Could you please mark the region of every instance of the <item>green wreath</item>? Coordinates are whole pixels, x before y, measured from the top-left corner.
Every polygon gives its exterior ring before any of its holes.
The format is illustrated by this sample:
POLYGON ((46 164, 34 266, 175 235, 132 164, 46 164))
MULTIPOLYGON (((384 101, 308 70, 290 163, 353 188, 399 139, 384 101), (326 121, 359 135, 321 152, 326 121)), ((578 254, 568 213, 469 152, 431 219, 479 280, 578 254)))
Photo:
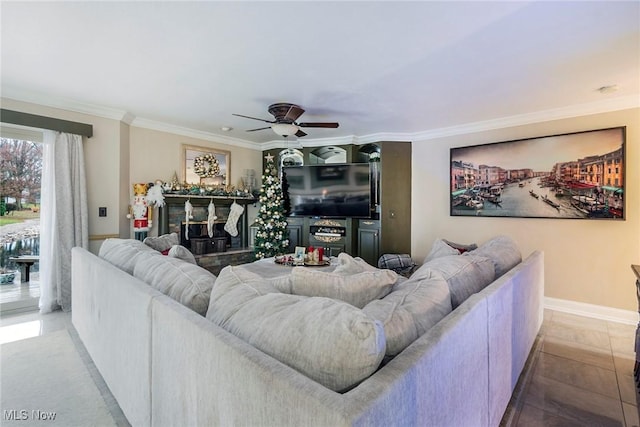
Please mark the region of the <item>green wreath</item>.
POLYGON ((206 155, 199 156, 194 159, 194 172, 202 178, 206 178, 215 177, 219 175, 220 171, 218 160, 211 154, 204 154, 206 155))

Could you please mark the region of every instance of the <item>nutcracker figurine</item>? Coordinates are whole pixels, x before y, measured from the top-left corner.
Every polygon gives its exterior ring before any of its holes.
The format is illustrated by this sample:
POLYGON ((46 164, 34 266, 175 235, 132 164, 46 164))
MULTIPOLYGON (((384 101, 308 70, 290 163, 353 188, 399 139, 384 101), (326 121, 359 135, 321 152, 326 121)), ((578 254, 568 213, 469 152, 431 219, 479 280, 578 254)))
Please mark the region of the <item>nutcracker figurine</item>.
POLYGON ((148 187, 146 183, 133 184, 134 198, 133 204, 130 208, 130 213, 126 216, 131 219, 133 217, 134 238, 141 241, 146 238, 149 230, 151 219, 151 210, 148 205, 147 198, 147 191, 148 187))

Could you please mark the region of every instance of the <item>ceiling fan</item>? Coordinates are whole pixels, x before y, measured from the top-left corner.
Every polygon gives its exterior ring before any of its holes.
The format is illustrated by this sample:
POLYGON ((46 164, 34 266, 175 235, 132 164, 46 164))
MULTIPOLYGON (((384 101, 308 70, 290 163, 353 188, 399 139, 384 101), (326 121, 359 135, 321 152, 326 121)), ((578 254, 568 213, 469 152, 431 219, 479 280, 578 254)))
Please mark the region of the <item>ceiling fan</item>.
POLYGON ((274 116, 275 120, 269 120, 233 113, 233 115, 250 119, 261 121, 272 124, 270 126, 247 130, 249 132, 267 129, 271 129, 277 134, 286 137, 292 135, 302 137, 308 135, 299 128, 337 128, 340 124, 336 122, 295 122, 306 110, 297 105, 289 103, 276 103, 268 106, 268 112, 274 116))

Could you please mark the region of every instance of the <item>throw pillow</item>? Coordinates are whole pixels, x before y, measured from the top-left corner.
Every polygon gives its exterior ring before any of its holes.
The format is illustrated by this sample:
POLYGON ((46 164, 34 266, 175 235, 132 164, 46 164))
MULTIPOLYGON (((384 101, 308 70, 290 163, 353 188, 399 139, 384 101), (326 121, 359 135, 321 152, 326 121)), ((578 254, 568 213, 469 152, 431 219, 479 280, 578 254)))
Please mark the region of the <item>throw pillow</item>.
POLYGON ((232 316, 235 310, 240 306, 260 295, 265 295, 269 293, 279 293, 278 289, 272 285, 270 279, 265 279, 241 266, 226 266, 220 272, 216 280, 214 288, 211 293, 206 318, 217 323, 232 316))
POLYGON ((434 272, 418 278, 412 278, 395 286, 390 294, 379 300, 375 300, 366 305, 362 310, 370 317, 380 321, 383 325, 387 342, 386 356, 392 357, 398 354, 452 311, 451 300, 448 284, 442 276, 434 272))
POLYGON ((446 244, 459 251, 460 254, 476 249, 478 247, 476 243, 468 244, 462 244, 449 241, 445 239, 442 240, 446 243, 446 244))
POLYGON ((177 233, 172 233, 154 237, 148 237, 144 239, 143 243, 156 250, 160 252, 167 250, 180 243, 179 238, 177 233))
POLYGON ((391 270, 405 277, 409 277, 412 274, 416 267, 416 265, 411 258, 410 254, 383 254, 378 261, 378 268, 391 270))
POLYGON ((334 272, 330 273, 318 271, 305 267, 293 267, 292 272, 292 293, 296 295, 325 297, 340 300, 359 308, 363 307, 372 300, 381 298, 388 294, 398 277, 395 272, 388 270, 365 271, 358 273, 347 275, 334 272))
POLYGON ((186 247, 179 245, 173 245, 168 252, 168 256, 175 258, 180 259, 186 262, 197 265, 196 260, 194 256, 186 247))
POLYGON ((333 272, 337 274, 341 274, 346 275, 359 273, 367 271, 378 271, 375 267, 370 265, 360 257, 352 257, 348 254, 342 251, 337 258, 338 264, 335 268, 333 272))
POLYGON ((423 264, 437 258, 453 255, 459 255, 460 253, 458 250, 447 244, 444 240, 440 239, 436 239, 433 244, 430 253, 424 258, 423 264))
POLYGON ((515 242, 509 236, 498 236, 483 244, 476 249, 469 252, 468 255, 474 255, 486 257, 492 260, 494 264, 496 278, 501 276, 514 267, 522 261, 521 253, 515 242))
POLYGON ((441 274, 448 284, 451 295, 451 300, 452 308, 454 309, 467 299, 471 295, 478 292, 491 283, 495 277, 495 270, 493 261, 488 258, 469 254, 465 256, 456 255, 443 257, 432 260, 422 265, 410 278, 427 277, 433 271, 441 274))
POLYGON ((370 318, 360 310, 346 303, 330 299, 283 294, 274 292, 275 288, 252 273, 228 266, 221 271, 212 293, 207 318, 219 326, 267 354, 332 390, 343 391, 352 387, 375 372, 384 357, 385 341, 382 325, 370 318))

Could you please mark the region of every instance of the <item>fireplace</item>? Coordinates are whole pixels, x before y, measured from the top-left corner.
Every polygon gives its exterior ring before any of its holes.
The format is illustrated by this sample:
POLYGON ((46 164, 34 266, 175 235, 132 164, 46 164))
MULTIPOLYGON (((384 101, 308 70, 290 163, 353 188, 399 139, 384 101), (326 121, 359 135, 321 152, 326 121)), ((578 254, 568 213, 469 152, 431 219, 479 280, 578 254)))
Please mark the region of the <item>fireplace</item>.
POLYGON ((249 232, 246 205, 256 203, 254 198, 210 196, 201 196, 165 194, 165 207, 159 208, 158 233, 163 234, 175 232, 179 234, 180 244, 188 248, 195 255, 218 254, 229 251, 249 250, 248 244, 249 232), (235 202, 243 206, 245 210, 238 220, 236 225, 238 232, 238 236, 231 236, 224 228, 229 216, 231 205, 235 202), (217 218, 213 226, 213 236, 209 237, 207 224, 208 204, 213 201, 217 218), (189 220, 187 237, 187 231, 185 203, 188 199, 193 207, 193 218, 189 220))

